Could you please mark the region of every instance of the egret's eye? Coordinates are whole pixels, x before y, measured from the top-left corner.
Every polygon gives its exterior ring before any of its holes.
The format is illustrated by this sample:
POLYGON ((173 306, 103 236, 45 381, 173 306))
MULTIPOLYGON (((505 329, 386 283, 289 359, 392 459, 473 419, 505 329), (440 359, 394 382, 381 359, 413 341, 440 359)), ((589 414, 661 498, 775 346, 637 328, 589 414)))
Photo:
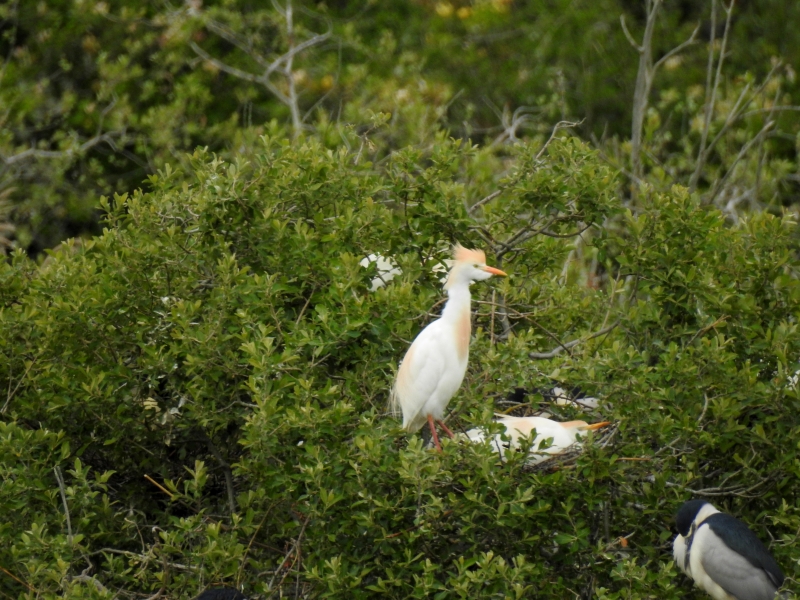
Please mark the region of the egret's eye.
POLYGON ((478 264, 474 264, 475 265, 473 265, 475 269, 476 267, 476 269, 480 267, 478 264))

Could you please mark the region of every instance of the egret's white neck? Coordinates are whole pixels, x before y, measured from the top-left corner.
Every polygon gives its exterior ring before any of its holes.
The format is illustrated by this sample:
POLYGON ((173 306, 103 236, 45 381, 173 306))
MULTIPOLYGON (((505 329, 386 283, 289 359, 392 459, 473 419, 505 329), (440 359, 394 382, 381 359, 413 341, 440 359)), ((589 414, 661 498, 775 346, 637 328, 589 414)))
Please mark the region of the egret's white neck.
POLYGON ((456 320, 461 317, 464 311, 470 312, 471 297, 468 280, 460 281, 457 280, 452 282, 447 288, 448 300, 443 310, 441 318, 445 320, 456 320))

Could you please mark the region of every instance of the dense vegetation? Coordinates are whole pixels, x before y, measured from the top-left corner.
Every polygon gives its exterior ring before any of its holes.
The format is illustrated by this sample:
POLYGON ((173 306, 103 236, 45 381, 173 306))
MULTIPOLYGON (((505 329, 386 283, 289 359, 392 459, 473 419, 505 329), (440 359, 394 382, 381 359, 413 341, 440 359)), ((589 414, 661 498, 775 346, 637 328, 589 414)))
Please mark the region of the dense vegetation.
POLYGON ((507 1, 308 4, 73 2, 52 0, 2 5, 0 96, 6 109, 0 122, 0 236, 9 253, 0 268, 0 595, 12 598, 189 598, 210 584, 240 585, 250 597, 395 597, 702 598, 670 560, 674 510, 688 497, 702 496, 745 520, 769 546, 796 589, 800 520, 800 387, 795 373, 800 355, 795 78, 796 3, 630 3, 615 1, 529 3, 507 1), (445 440, 442 455, 431 451, 421 436, 404 434, 386 406, 393 373, 408 343, 441 307, 440 268, 454 241, 480 248, 512 277, 474 286, 474 328, 469 371, 447 422, 457 429, 490 423, 494 412, 546 409, 560 418, 608 419, 614 425, 579 454, 531 468, 522 452, 501 462, 488 446, 445 440), (594 415, 552 405, 544 391, 557 384, 601 398, 594 415), (393 258, 402 273, 372 292, 377 265, 359 263, 373 253, 393 258), (42 256, 42 250, 75 233, 81 236, 42 256))

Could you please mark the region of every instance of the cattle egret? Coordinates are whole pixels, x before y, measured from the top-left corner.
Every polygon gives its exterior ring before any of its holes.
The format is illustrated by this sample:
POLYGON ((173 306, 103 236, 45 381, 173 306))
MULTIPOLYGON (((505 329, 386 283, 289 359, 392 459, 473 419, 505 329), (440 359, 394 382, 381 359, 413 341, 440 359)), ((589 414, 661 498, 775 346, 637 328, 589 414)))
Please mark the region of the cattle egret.
POLYGON ((234 588, 222 587, 216 588, 207 589, 196 598, 196 600, 247 600, 246 596, 234 588))
POLYGON ((531 464, 537 464, 555 455, 563 453, 579 442, 578 437, 588 431, 600 429, 610 424, 609 422, 602 422, 591 424, 579 420, 566 422, 559 422, 542 417, 521 417, 503 416, 496 421, 506 430, 487 439, 487 431, 482 428, 475 428, 466 432, 467 437, 473 442, 482 442, 489 439, 493 448, 503 457, 505 449, 518 450, 524 437, 531 437, 535 429, 534 441, 530 449, 530 460, 531 464), (542 448, 546 441, 550 445, 542 448), (504 435, 509 440, 503 440, 504 435))
MULTIPOLYGON (((397 276, 402 274, 402 271, 395 261, 391 256, 385 257, 379 254, 370 254, 360 260, 359 265, 364 268, 368 268, 370 264, 375 263, 377 275, 371 280, 370 291, 373 292, 380 288, 384 287, 397 276)), ((444 284, 446 282, 448 272, 454 261, 446 258, 443 263, 436 261, 431 270, 435 274, 439 276, 439 280, 444 284)))
POLYGON ((673 553, 676 563, 682 571, 694 580, 695 584, 717 600, 773 600, 784 581, 783 573, 767 549, 751 530, 741 521, 717 510, 714 506, 703 500, 692 500, 683 504, 676 515, 677 526, 679 533, 673 544, 673 553))
POLYGON ((545 399, 555 400, 556 406, 570 406, 585 409, 592 410, 596 409, 600 402, 598 398, 586 396, 577 388, 571 392, 557 386, 555 386, 542 394, 545 399))
POLYGON ((505 272, 493 267, 487 266, 484 251, 472 250, 456 245, 454 249, 454 262, 444 287, 448 294, 448 300, 443 309, 441 318, 432 322, 420 332, 408 350, 400 366, 391 394, 393 407, 402 409, 403 428, 411 433, 417 431, 428 421, 436 449, 441 450, 434 422, 438 422, 449 436, 453 437, 452 432, 441 422, 445 408, 462 383, 467 367, 471 329, 471 298, 469 288, 471 282, 489 279, 493 275, 506 276, 505 272))
POLYGON ((366 268, 372 263, 376 263, 377 276, 371 280, 370 291, 375 291, 380 288, 385 287, 387 283, 403 272, 391 256, 387 258, 379 254, 370 254, 359 262, 360 266, 366 268))
MULTIPOLYGON (((568 406, 586 412, 592 412, 600 405, 600 398, 590 397, 583 393, 578 387, 568 390, 558 386, 547 388, 534 387, 530 391, 526 388, 518 387, 506 395, 506 404, 529 404, 524 400, 529 394, 537 393, 541 395, 547 404, 558 406, 568 406)), ((553 414, 546 410, 537 410, 536 416, 551 418, 553 414)))

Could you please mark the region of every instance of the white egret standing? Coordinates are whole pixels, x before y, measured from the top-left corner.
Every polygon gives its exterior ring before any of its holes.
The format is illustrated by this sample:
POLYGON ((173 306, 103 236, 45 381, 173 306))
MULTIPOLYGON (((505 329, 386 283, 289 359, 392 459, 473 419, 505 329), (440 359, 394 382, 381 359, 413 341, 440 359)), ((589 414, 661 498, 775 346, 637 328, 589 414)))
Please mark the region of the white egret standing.
MULTIPOLYGON (((579 420, 564 422, 559 422, 543 417, 523 417, 503 416, 497 420, 505 429, 504 434, 497 434, 491 438, 492 447, 502 456, 504 449, 519 449, 523 437, 530 437, 535 429, 536 435, 530 449, 530 462, 534 464, 544 461, 554 455, 561 454, 578 442, 578 436, 588 431, 600 429, 610 424, 609 422, 602 422, 591 424, 579 420), (549 441, 549 446, 541 448, 545 441, 549 441), (508 437, 508 441, 503 441, 503 436, 508 437)), ((481 442, 487 439, 485 428, 475 428, 466 432, 467 437, 473 442, 481 442)))
POLYGON ((471 298, 469 288, 471 282, 489 279, 492 275, 507 276, 503 271, 486 265, 485 252, 478 250, 469 250, 457 244, 454 248, 454 263, 444 287, 448 294, 448 300, 439 319, 432 322, 420 332, 408 350, 399 368, 392 392, 392 406, 401 408, 403 416, 403 428, 410 432, 416 432, 428 421, 435 446, 441 452, 441 447, 436 431, 434 421, 438 422, 449 436, 453 437, 452 432, 441 422, 445 408, 462 383, 467 368, 471 330, 471 298))
POLYGON ((673 542, 673 555, 680 569, 694 580, 695 584, 717 600, 773 600, 784 581, 783 573, 765 546, 743 522, 730 515, 721 512, 704 500, 692 500, 683 504, 675 517, 679 534, 673 542))

